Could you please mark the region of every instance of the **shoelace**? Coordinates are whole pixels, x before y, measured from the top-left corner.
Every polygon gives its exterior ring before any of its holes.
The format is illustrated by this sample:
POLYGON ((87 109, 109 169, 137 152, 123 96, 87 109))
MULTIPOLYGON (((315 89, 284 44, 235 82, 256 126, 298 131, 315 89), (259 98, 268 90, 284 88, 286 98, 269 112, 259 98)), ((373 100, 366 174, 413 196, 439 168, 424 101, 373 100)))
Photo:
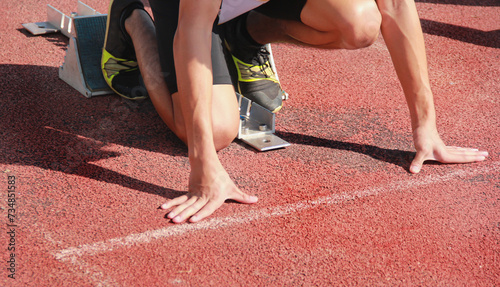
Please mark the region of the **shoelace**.
POLYGON ((251 69, 252 68, 257 66, 260 70, 263 75, 267 78, 271 78, 272 74, 270 76, 267 72, 270 67, 269 62, 270 55, 269 51, 264 47, 266 46, 262 46, 253 58, 251 63, 255 62, 259 64, 251 66, 250 69, 252 71, 252 75, 256 76, 258 74, 251 69))

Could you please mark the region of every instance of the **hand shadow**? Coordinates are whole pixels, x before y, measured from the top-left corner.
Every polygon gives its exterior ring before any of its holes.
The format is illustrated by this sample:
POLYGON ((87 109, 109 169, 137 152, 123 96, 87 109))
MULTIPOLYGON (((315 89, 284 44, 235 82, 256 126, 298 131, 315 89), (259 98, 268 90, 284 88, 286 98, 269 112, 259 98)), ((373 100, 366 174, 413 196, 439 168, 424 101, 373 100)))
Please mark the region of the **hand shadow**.
POLYGON ((333 149, 350 151, 366 155, 378 160, 402 167, 409 172, 409 168, 412 160, 415 156, 415 152, 404 151, 395 149, 386 149, 370 145, 353 143, 333 140, 325 139, 313 136, 289 132, 277 131, 276 135, 289 142, 295 144, 307 145, 320 147, 324 147, 333 149))

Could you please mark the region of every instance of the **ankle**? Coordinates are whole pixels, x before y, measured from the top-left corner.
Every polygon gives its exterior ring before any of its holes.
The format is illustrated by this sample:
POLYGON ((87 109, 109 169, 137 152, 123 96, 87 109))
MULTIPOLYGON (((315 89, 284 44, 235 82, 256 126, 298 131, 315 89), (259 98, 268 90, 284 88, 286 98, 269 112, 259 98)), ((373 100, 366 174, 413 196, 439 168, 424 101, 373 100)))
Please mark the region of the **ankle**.
POLYGON ((241 21, 239 29, 239 34, 241 35, 240 39, 246 44, 254 47, 257 48, 265 44, 267 44, 261 42, 256 39, 256 33, 252 30, 253 26, 252 22, 248 23, 250 22, 252 17, 250 16, 254 13, 251 12, 241 19, 241 21))
POLYGON ((141 18, 141 11, 143 10, 138 9, 134 9, 128 16, 124 15, 126 17, 124 21, 123 20, 125 31, 125 32, 129 34, 130 35, 132 34, 135 27, 137 27, 137 25, 139 22, 141 18))
POLYGON ((256 42, 264 44, 276 42, 286 42, 288 37, 286 36, 285 29, 286 22, 278 19, 271 18, 257 12, 252 11, 248 15, 246 22, 246 26, 247 32, 252 39, 256 42))
POLYGON ((124 21, 124 32, 128 34, 132 39, 134 34, 139 33, 146 33, 146 30, 154 30, 154 25, 152 19, 146 11, 142 9, 134 9, 124 21))
POLYGON ((261 14, 251 11, 253 12, 248 13, 244 23, 245 27, 245 34, 251 39, 252 39, 255 44, 262 45, 266 44, 268 42, 263 41, 261 34, 262 34, 258 28, 259 21, 258 19, 260 15, 261 14))

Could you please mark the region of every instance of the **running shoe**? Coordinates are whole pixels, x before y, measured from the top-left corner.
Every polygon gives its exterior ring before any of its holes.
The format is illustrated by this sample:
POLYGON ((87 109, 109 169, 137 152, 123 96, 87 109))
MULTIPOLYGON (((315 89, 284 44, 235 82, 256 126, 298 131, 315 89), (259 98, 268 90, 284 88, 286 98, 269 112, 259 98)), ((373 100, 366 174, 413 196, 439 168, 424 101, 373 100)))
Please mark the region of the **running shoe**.
POLYGON ((148 97, 137 62, 134 47, 130 36, 126 33, 125 26, 125 21, 135 9, 144 9, 143 3, 139 0, 111 0, 108 13, 106 29, 106 34, 101 61, 101 67, 105 79, 108 85, 119 95, 125 98, 133 100, 140 100, 148 97))
POLYGON ((236 32, 240 23, 234 23, 228 22, 226 26, 226 34, 225 41, 227 49, 231 55, 238 78, 235 87, 237 91, 245 97, 271 111, 274 113, 278 112, 282 107, 282 102, 284 93, 273 69, 270 63, 270 59, 271 55, 266 46, 255 46, 250 44, 246 44, 236 32))
POLYGON ((232 55, 233 60, 238 74, 238 79, 237 88, 238 92, 252 101, 275 113, 279 111, 282 107, 282 96, 283 92, 274 72, 269 62, 269 53, 265 46, 262 46, 256 53, 253 59, 248 63, 241 60, 232 55))

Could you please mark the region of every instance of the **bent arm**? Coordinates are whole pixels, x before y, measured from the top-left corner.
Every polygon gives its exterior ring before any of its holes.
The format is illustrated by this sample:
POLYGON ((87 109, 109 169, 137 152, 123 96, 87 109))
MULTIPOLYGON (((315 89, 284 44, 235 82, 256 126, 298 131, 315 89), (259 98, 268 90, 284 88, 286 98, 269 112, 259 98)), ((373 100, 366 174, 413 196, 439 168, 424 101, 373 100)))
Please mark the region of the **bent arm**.
POLYGON ((181 0, 178 26, 174 41, 174 59, 177 76, 178 94, 185 130, 191 168, 188 193, 168 201, 162 205, 163 209, 172 209, 167 216, 175 223, 180 223, 186 221, 197 222, 210 215, 223 204, 226 199, 232 199, 242 203, 255 203, 258 199, 243 192, 236 187, 219 161, 214 142, 212 123, 212 100, 213 82, 211 52, 211 46, 212 28, 220 6, 221 0, 181 0))
POLYGON ((433 98, 429 80, 425 47, 422 29, 416 8, 414 0, 378 0, 377 4, 382 15, 382 22, 381 31, 391 56, 397 74, 402 86, 410 112, 414 143, 416 150, 416 154, 410 166, 410 172, 418 174, 425 160, 433 160, 445 163, 465 163, 484 160, 488 156, 487 152, 475 149, 451 147, 447 147, 440 138, 436 125, 436 115, 433 98))

